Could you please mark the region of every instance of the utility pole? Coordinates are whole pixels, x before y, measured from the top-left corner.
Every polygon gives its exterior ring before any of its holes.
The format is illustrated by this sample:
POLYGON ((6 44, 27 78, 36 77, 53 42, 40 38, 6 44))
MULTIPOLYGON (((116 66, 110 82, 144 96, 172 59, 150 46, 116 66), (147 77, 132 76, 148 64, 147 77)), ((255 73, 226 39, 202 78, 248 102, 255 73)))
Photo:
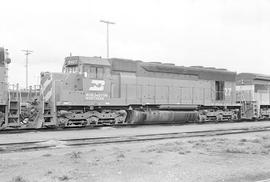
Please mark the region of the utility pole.
POLYGON ((101 23, 105 23, 107 26, 107 60, 109 57, 109 25, 111 24, 112 25, 116 23, 108 21, 102 20, 100 20, 101 23))
POLYGON ((21 50, 25 53, 26 57, 26 66, 25 64, 26 68, 26 89, 28 89, 28 54, 29 56, 32 52, 33 54, 33 51, 26 49, 28 50, 21 50))

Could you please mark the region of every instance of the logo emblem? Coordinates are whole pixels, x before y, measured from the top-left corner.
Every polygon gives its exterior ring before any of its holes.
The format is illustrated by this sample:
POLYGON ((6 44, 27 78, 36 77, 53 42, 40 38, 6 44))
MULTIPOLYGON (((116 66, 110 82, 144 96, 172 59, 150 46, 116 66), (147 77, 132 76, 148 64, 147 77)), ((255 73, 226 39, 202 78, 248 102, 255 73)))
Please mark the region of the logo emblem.
POLYGON ((104 91, 105 81, 103 80, 92 80, 90 86, 89 91, 104 91))

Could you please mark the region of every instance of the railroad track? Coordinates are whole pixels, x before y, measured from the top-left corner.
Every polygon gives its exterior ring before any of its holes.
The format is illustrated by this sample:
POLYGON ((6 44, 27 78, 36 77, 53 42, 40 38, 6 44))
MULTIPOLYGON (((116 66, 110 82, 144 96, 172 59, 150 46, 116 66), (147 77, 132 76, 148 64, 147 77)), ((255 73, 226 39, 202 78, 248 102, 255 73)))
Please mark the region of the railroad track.
MULTIPOLYGON (((75 127, 57 128, 19 128, 21 129, 12 128, 1 130, 0 131, 0 135, 3 134, 14 134, 21 133, 36 132, 40 132, 63 131, 82 130, 87 130, 96 129, 104 127, 111 127, 115 128, 130 127, 151 126, 149 125, 139 125, 129 124, 126 124, 122 125, 99 125, 95 126, 79 127, 73 126, 75 127)), ((172 124, 152 124, 152 126, 159 125, 194 125, 213 124, 221 124, 232 123, 249 122, 253 122, 255 121, 249 120, 243 120, 239 121, 221 121, 219 122, 211 121, 203 123, 194 123, 190 122, 190 123, 172 124)), ((261 121, 257 121, 255 122, 260 122, 261 121)), ((265 120, 260 120, 263 121, 265 120)))
POLYGON ((270 126, 265 127, 241 128, 228 129, 210 130, 199 131, 181 132, 168 133, 156 134, 132 135, 128 136, 102 137, 80 138, 57 140, 30 141, 32 142, 7 143, 0 144, 0 153, 16 152, 20 151, 37 150, 55 148, 74 147, 78 146, 97 145, 105 144, 122 143, 140 142, 147 141, 163 140, 170 139, 177 139, 197 137, 205 137, 214 136, 229 135, 246 133, 250 133, 270 131, 270 126))

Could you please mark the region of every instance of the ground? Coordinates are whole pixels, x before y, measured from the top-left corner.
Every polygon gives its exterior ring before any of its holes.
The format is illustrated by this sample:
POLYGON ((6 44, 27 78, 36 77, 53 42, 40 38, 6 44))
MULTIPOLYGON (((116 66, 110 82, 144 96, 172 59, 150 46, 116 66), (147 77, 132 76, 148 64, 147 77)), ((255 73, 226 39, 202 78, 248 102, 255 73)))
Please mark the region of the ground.
MULTIPOLYGON (((60 143, 57 147, 45 150, 5 153, 0 153, 0 182, 51 182, 66 181, 70 182, 109 181, 134 182, 147 181, 171 181, 196 182, 200 181, 211 182, 219 181, 234 182, 248 181, 253 182, 268 179, 270 179, 270 131, 260 133, 205 137, 201 138, 175 139, 158 141, 138 142, 134 143, 108 144, 92 146, 76 147, 66 147, 60 143)), ((120 131, 116 129, 99 130, 105 132, 120 131)), ((47 142, 53 142, 58 143, 56 139, 51 139, 47 142)), ((2 140, 4 135, 1 135, 2 140)))

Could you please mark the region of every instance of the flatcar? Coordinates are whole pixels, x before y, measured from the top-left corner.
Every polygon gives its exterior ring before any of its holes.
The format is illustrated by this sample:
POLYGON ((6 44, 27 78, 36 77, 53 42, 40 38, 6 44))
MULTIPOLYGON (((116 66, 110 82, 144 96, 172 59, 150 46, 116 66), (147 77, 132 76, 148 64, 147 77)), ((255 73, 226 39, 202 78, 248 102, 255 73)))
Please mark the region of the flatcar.
POLYGON ((237 84, 236 88, 237 92, 237 103, 241 103, 241 118, 246 119, 269 119, 270 117, 270 77, 269 75, 265 75, 252 73, 241 73, 237 75, 237 84))
POLYGON ((57 73, 45 72, 41 73, 41 100, 40 104, 41 111, 38 119, 39 125, 44 127, 61 126, 65 127, 74 126, 133 124, 171 123, 196 122, 231 120, 238 120, 240 116, 240 108, 241 104, 236 102, 236 72, 208 67, 195 66, 191 67, 177 66, 173 64, 154 62, 145 62, 133 60, 113 58, 107 59, 96 57, 71 56, 66 58, 62 69, 62 73, 57 73))

